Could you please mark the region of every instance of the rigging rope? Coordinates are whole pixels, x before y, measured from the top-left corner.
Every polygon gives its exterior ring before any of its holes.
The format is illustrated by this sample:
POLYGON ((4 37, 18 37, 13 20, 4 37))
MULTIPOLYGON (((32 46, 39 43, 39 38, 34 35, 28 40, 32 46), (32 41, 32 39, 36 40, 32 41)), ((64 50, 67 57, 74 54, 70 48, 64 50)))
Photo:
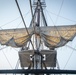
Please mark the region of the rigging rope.
POLYGON ((58 32, 61 38, 61 35, 58 30, 56 26, 57 21, 62 8, 64 1, 65 0, 63 0, 59 11, 58 14, 57 18, 56 19, 55 24, 52 19, 52 21, 54 25, 56 28, 56 29, 58 32))
POLYGON ((64 2, 64 0, 62 0, 62 3, 59 11, 56 19, 55 24, 57 23, 61 10, 64 2))
POLYGON ((73 51, 72 51, 65 65, 63 69, 65 69, 65 68, 67 65, 73 53, 73 51))
POLYGON ((20 61, 19 58, 15 67, 15 69, 18 69, 20 61))
POLYGON ((31 0, 29 0, 31 10, 31 14, 33 18, 33 14, 32 5, 31 0))
POLYGON ((64 2, 64 0, 63 0, 59 11, 58 15, 56 19, 56 22, 54 23, 51 17, 50 17, 54 25, 54 26, 58 32, 60 36, 61 37, 62 37, 57 28, 56 25, 55 25, 58 19, 59 15, 61 11, 62 6, 64 2))
POLYGON ((7 61, 12 69, 13 69, 12 66, 7 57, 3 50, 2 51, 7 61))
POLYGON ((55 22, 55 25, 54 25, 56 28, 60 36, 61 37, 62 37, 58 30, 56 26, 55 26, 57 22, 58 20, 58 18, 60 14, 64 1, 65 0, 62 0, 62 2, 58 15, 55 22))
MULTIPOLYGON (((25 23, 24 19, 19 6, 17 0, 15 0, 16 3, 21 16, 23 22, 25 27, 28 34, 29 36, 29 33, 25 23)), ((33 48, 34 50, 34 47, 31 40, 29 41, 31 42, 33 48)))
POLYGON ((27 33, 29 33, 26 26, 22 13, 18 4, 17 0, 15 0, 16 3, 20 14, 24 25, 27 31, 27 33))
POLYGON ((2 27, 12 22, 13 22, 19 18, 18 16, 17 18, 13 20, 2 25, 0 27, 2 27))
POLYGON ((76 51, 76 49, 68 45, 64 45, 70 48, 75 51, 76 51))
POLYGON ((0 49, 1 50, 5 49, 6 48, 8 47, 4 47, 0 49))
POLYGON ((63 69, 65 69, 65 68, 67 65, 73 53, 73 51, 76 51, 76 49, 68 45, 64 45, 72 49, 73 50, 70 55, 63 69))
POLYGON ((58 67, 57 67, 60 71, 60 68, 59 63, 57 58, 57 62, 56 62, 58 67))
MULTIPOLYGON (((54 23, 54 22, 51 17, 48 11, 47 12, 51 20, 54 25, 54 26, 58 32, 61 37, 62 37, 60 33, 57 28, 57 27, 54 23)), ((68 30, 66 28, 67 32, 65 36, 68 36, 66 35, 70 34, 68 30)), ((71 30, 71 27, 70 28, 71 30)))
POLYGON ((41 3, 40 2, 40 7, 42 16, 46 27, 47 26, 48 26, 44 15, 42 5, 41 7, 41 3))
MULTIPOLYGON (((26 14, 27 15, 23 17, 25 18, 27 16, 29 12, 29 10, 26 14)), ((21 21, 16 28, 17 30, 18 26, 23 22, 21 21)))
POLYGON ((76 49, 68 45, 64 45, 72 49, 73 50, 70 55, 63 69, 65 69, 65 68, 67 65, 74 51, 76 51, 76 49))
MULTIPOLYGON (((21 17, 18 17, 13 20, 11 20, 11 21, 4 24, 0 26, 1 27, 2 27, 6 25, 15 21, 21 17)), ((29 11, 25 14, 23 14, 27 16, 29 12, 29 11)), ((25 16, 24 17, 25 19, 25 16)))
MULTIPOLYGON (((76 23, 76 21, 65 17, 59 15, 59 17, 63 18, 69 21, 74 22, 76 23)), ((49 11, 46 9, 46 11, 56 16, 58 16, 58 15, 54 13, 49 11)))
POLYGON ((48 12, 48 14, 51 20, 54 25, 54 26, 58 32, 58 33, 60 36, 61 38, 61 35, 58 30, 57 27, 49 14, 48 12))

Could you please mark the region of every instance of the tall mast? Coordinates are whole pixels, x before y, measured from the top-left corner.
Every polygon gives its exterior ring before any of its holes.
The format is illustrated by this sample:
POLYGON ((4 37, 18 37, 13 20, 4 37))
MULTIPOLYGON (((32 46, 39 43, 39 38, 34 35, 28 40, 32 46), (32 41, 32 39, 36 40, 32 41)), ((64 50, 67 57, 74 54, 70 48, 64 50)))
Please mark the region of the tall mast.
POLYGON ((37 21, 38 26, 40 26, 40 0, 38 0, 37 6, 38 4, 38 10, 37 21))
MULTIPOLYGON (((40 48, 39 50, 40 46, 40 41, 41 41, 38 35, 36 33, 35 36, 35 40, 36 48, 36 52, 34 56, 34 69, 41 69, 42 67, 42 56, 40 54, 40 48)), ((37 0, 36 5, 37 9, 36 10, 36 15, 34 16, 36 16, 34 20, 37 20, 33 22, 36 22, 35 27, 35 31, 37 27, 39 30, 40 24, 40 18, 41 14, 40 16, 41 10, 41 6, 42 8, 41 4, 41 0, 37 0)))
POLYGON ((21 62, 21 66, 24 67, 28 67, 28 65, 30 69, 41 69, 45 68, 46 69, 48 67, 55 67, 56 65, 56 58, 55 60, 56 56, 56 51, 46 50, 42 50, 44 49, 40 46, 44 43, 41 42, 43 42, 41 34, 41 27, 44 26, 46 28, 45 26, 47 26, 47 24, 44 14, 43 9, 46 5, 45 6, 45 1, 43 0, 34 0, 33 6, 35 10, 32 11, 34 11, 30 25, 34 32, 33 31, 33 36, 31 37, 34 37, 34 45, 33 43, 34 49, 30 50, 31 49, 19 52, 19 54, 21 62), (51 59, 46 58, 48 57, 49 55, 51 59), (25 57, 30 58, 28 59, 30 60, 27 59, 25 57), (30 66, 29 63, 28 62, 30 62, 30 66), (25 60, 23 59, 25 58, 25 60), (49 63, 50 62, 52 63, 49 63))

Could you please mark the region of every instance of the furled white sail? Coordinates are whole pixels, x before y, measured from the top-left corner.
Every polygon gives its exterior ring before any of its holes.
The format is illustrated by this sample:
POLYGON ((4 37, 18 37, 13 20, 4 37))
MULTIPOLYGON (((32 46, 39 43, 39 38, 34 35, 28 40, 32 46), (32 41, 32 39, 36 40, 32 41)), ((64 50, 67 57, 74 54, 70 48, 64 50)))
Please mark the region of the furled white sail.
POLYGON ((56 26, 58 27, 54 26, 50 26, 45 28, 46 27, 41 28, 42 34, 41 33, 42 39, 43 39, 46 46, 52 49, 55 48, 63 46, 69 41, 72 41, 76 34, 76 25, 71 25, 67 26, 56 26))
POLYGON ((0 41, 1 45, 5 45, 15 47, 21 47, 25 45, 31 38, 32 34, 33 34, 31 29, 29 28, 28 27, 28 32, 27 32, 25 28, 20 28, 22 29, 10 29, 4 30, 0 30, 0 41), (27 33, 29 32, 29 34, 27 33))
POLYGON ((31 36, 34 34, 38 34, 36 35, 41 37, 40 38, 44 41, 45 45, 51 49, 52 49, 63 46, 69 41, 72 41, 76 34, 76 25, 71 25, 67 26, 56 26, 58 27, 54 26, 42 27, 35 27, 35 29, 31 28, 33 27, 29 28, 28 29, 29 35, 27 32, 25 28, 20 29, 16 29, 4 30, 0 30, 0 42, 3 46, 4 45, 15 47, 21 47, 25 45, 31 38, 31 36))

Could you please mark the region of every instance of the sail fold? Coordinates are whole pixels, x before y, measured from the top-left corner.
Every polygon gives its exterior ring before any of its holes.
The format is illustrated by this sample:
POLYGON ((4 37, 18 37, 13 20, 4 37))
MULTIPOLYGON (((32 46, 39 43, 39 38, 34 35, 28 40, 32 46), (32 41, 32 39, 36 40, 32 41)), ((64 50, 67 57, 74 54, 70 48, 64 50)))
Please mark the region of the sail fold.
POLYGON ((42 33, 41 31, 41 36, 43 40, 45 45, 51 49, 52 49, 63 46, 70 41, 74 40, 73 39, 76 35, 76 25, 70 25, 68 26, 56 26, 58 27, 54 26, 42 27, 41 29, 42 33))
POLYGON ((0 30, 0 43, 3 45, 5 45, 13 47, 21 47, 25 45, 26 45, 26 43, 30 40, 33 33, 32 29, 28 28, 29 35, 27 32, 25 28, 20 28, 22 29, 10 29, 4 30, 0 30))

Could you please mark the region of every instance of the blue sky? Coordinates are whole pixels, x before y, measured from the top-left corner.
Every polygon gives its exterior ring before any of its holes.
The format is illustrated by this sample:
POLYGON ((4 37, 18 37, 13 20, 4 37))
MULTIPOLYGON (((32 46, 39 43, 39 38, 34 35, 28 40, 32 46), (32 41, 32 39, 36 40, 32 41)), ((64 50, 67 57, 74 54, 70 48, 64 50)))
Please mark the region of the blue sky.
MULTIPOLYGON (((61 5, 63 0, 45 0, 47 8, 46 6, 46 9, 44 9, 46 18, 48 25, 53 26, 55 23, 56 27, 58 25, 72 25, 76 24, 76 0, 64 0, 60 13, 59 12, 61 5), (60 17, 57 18, 58 12, 59 14, 60 17), (51 21, 53 20, 53 22, 51 21), (52 17, 52 20, 51 19, 52 17), (65 19, 66 18, 68 19, 65 19)), ((0 0, 0 25, 1 29, 19 28, 25 27, 24 26, 21 20, 19 12, 16 5, 15 0, 0 0)), ((67 47, 63 47, 61 48, 60 48, 56 51, 58 52, 57 57, 61 68, 64 69, 64 66, 65 68, 66 69, 75 69, 76 71, 76 61, 75 59, 76 55, 76 51, 74 51, 71 49, 67 47), (68 63, 67 62, 69 58, 70 54, 71 55, 70 59, 68 63), (67 63, 67 65, 65 64, 67 63), (66 65, 66 68, 65 66, 66 65)), ((0 69, 3 69, 10 68, 10 70, 12 65, 12 68, 15 68, 16 63, 18 59, 18 52, 17 50, 19 49, 10 48, 12 47, 8 47, 4 49, 2 50, 4 51, 0 50, 0 69), (5 56, 6 55, 8 59, 11 64, 11 67, 9 64, 7 60, 6 60, 5 56), (5 55, 3 54, 5 53, 5 55)), ((31 20, 31 16, 29 4, 29 0, 18 0, 22 13, 24 16, 25 21, 27 25, 28 27, 29 25, 31 20)), ((76 38, 73 38, 75 39, 71 42, 67 44, 74 48, 76 48, 76 38)))

